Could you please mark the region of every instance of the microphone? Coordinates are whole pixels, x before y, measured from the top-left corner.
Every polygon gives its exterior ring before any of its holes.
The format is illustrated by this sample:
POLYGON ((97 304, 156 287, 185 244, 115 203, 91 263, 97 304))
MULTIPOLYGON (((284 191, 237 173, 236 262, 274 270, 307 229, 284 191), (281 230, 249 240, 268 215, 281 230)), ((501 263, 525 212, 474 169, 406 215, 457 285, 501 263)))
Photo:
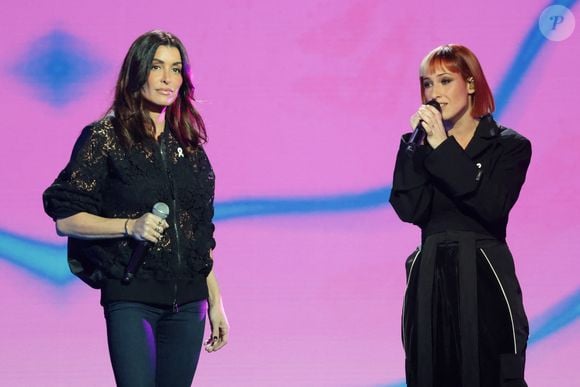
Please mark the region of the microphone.
MULTIPOLYGON (((407 145, 406 150, 407 154, 412 155, 415 151, 417 147, 422 143, 425 138, 426 134, 425 130, 422 125, 423 121, 421 120, 417 125, 409 139, 406 144, 407 145)), ((426 103, 426 105, 430 105, 434 107, 441 113, 441 106, 434 98, 426 103)))
MULTIPOLYGON (((132 254, 124 273, 123 280, 124 284, 129 284, 134 277, 135 273, 142 263, 147 249, 151 243, 148 241, 139 241, 137 245, 132 254)), ((162 202, 158 202, 153 206, 152 213, 162 219, 166 219, 169 214, 169 209, 168 205, 162 202)))

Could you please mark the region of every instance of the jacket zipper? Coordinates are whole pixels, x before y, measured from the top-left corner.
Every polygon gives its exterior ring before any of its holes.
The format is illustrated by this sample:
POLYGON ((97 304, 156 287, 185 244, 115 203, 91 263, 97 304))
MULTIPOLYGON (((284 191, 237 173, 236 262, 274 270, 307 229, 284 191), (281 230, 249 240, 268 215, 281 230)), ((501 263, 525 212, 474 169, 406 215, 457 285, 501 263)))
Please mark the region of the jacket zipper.
MULTIPOLYGON (((171 195, 172 205, 172 211, 169 213, 172 217, 172 222, 176 240, 177 262, 177 273, 179 273, 182 264, 180 246, 180 240, 179 233, 177 225, 177 203, 175 190, 172 178, 171 178, 166 157, 166 147, 164 135, 162 133, 160 145, 159 149, 168 181, 171 195)), ((178 286, 177 279, 175 279, 174 286, 174 295, 172 304, 172 308, 173 312, 179 312, 179 306, 177 302, 178 286)))
POLYGON ((480 250, 492 271, 497 281, 506 303, 508 310, 511 324, 513 341, 514 354, 518 355, 517 354, 517 348, 515 330, 515 326, 511 307, 505 291, 503 286, 493 266, 484 250, 481 247, 480 250))
POLYGON ((407 298, 407 293, 409 284, 413 273, 413 269, 416 261, 418 257, 421 252, 421 246, 419 246, 411 264, 411 266, 409 270, 409 274, 407 279, 404 298, 403 304, 402 317, 402 336, 403 346, 406 352, 407 349, 406 346, 405 338, 406 334, 405 329, 405 314, 407 298))

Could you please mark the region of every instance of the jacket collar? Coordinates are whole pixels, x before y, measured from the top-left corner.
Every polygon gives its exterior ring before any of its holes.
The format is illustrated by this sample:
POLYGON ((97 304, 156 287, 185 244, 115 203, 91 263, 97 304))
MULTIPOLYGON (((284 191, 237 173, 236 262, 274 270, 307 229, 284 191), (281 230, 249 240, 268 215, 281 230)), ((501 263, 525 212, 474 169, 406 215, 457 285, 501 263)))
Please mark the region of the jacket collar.
POLYGON ((491 138, 496 137, 499 133, 499 128, 493 117, 489 114, 482 117, 476 129, 476 136, 483 138, 491 138))
POLYGON ((480 121, 476 129, 474 136, 468 145, 465 151, 472 159, 478 155, 491 145, 492 145, 493 141, 499 134, 499 128, 495 121, 491 115, 486 115, 480 119, 480 121))

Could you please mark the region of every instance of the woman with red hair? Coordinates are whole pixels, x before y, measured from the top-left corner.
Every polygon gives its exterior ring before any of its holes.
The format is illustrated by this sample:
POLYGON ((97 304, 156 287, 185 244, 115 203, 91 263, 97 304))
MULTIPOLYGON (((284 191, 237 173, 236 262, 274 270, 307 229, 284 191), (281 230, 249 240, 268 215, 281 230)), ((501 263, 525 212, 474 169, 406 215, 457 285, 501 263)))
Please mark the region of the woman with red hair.
POLYGON ((505 240, 509 212, 518 198, 531 159, 531 146, 528 140, 514 131, 497 124, 493 118, 494 100, 478 60, 467 47, 450 44, 433 49, 423 60, 420 67, 420 87, 423 104, 411 118, 411 127, 423 126, 425 139, 409 153, 408 148, 409 134, 403 136, 396 163, 390 202, 400 218, 421 227, 421 244, 406 262, 407 281, 402 320, 402 335, 406 358, 407 386, 467 387, 526 386, 524 378, 525 353, 528 335, 528 324, 523 305, 521 291, 515 272, 513 259, 505 240))

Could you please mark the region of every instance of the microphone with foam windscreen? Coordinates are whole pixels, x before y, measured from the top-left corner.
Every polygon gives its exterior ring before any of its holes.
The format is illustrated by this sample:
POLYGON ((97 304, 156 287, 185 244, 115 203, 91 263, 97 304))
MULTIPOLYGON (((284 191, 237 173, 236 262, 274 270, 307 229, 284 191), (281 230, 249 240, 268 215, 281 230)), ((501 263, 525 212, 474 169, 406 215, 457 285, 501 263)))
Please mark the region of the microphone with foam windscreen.
MULTIPOLYGON (((123 280, 124 283, 130 283, 134 276, 136 272, 142 263, 147 249, 151 243, 148 241, 139 241, 132 254, 124 273, 123 280)), ((162 202, 158 202, 153 206, 152 213, 162 219, 166 219, 169 214, 169 209, 168 205, 162 202)))
MULTIPOLYGON (((406 152, 411 155, 415 152, 416 148, 424 141, 426 134, 425 130, 422 125, 423 121, 421 120, 417 125, 407 143, 406 152)), ((426 105, 430 105, 434 107, 441 113, 441 106, 434 98, 426 103, 426 105)))

